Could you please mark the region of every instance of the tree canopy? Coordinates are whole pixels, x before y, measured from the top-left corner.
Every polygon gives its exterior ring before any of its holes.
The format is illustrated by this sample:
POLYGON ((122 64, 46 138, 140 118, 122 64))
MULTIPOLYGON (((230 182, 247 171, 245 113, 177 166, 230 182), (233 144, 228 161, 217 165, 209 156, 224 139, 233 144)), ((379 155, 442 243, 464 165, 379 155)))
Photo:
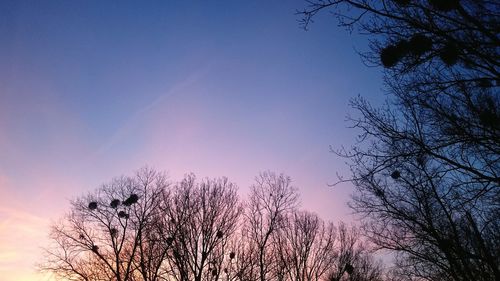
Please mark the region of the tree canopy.
POLYGON ((358 280, 379 280, 381 275, 381 265, 370 255, 359 236, 356 228, 341 224, 337 227, 320 219, 316 214, 298 209, 299 195, 288 176, 267 172, 260 174, 252 187, 248 200, 240 201, 236 185, 225 178, 199 180, 191 173, 178 182, 170 182, 164 174, 151 169, 142 169, 133 176, 117 178, 93 192, 72 201, 70 211, 60 222, 53 225, 50 235, 52 245, 46 249, 46 257, 39 269, 51 273, 61 280, 139 280, 148 281, 171 280, 185 281, 198 280, 304 280, 344 280, 355 275, 358 280))
POLYGON ((362 54, 366 62, 383 67, 387 91, 391 94, 383 107, 374 107, 364 98, 353 99, 352 105, 360 114, 360 118, 352 118, 353 125, 361 131, 359 142, 350 148, 338 150, 338 154, 350 160, 353 181, 357 189, 350 206, 365 217, 367 224, 365 233, 379 248, 392 250, 397 256, 396 270, 400 277, 430 280, 500 280, 500 235, 500 161, 500 100, 498 92, 499 80, 499 1, 439 0, 372 1, 366 0, 308 1, 308 6, 300 12, 304 27, 310 27, 315 15, 326 9, 338 17, 340 25, 367 35, 369 39, 369 51, 362 54))

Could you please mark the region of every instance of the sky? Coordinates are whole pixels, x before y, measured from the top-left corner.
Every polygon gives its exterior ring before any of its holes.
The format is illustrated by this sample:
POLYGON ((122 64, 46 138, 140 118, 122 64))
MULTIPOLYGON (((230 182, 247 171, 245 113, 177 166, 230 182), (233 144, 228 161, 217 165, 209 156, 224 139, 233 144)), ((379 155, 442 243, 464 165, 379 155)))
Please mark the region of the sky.
POLYGON ((269 170, 289 175, 301 193, 301 206, 333 222, 355 220, 346 204, 353 189, 349 183, 328 187, 337 180, 337 174, 349 175, 345 160, 330 153, 330 147, 351 146, 357 134, 345 120, 351 111, 348 105, 351 98, 361 95, 375 101, 382 95, 381 69, 364 66, 356 51, 366 50, 366 40, 336 26, 336 19, 328 12, 318 15, 308 31, 301 29, 295 11, 306 6, 304 1, 5 1, 0 1, 0 281, 50 280, 50 276, 36 274, 35 265, 43 259, 41 248, 48 245, 48 227, 69 211, 69 200, 93 190, 117 176, 132 174, 141 167, 148 166, 167 173, 173 181, 180 180, 184 174, 192 172, 201 178, 226 176, 238 185, 243 196, 259 172, 269 170))

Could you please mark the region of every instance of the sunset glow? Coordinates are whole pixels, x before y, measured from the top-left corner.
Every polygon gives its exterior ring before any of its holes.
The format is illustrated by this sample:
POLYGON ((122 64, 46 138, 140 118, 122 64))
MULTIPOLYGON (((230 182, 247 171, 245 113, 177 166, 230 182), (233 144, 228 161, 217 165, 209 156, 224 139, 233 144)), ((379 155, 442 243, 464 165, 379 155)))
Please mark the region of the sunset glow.
POLYGON ((189 4, 183 1, 155 1, 147 3, 128 1, 1 1, 0 6, 0 191, 0 280, 5 281, 52 280, 36 273, 36 266, 43 258, 42 247, 47 246, 49 226, 69 211, 69 200, 93 190, 114 177, 129 174, 144 166, 166 171, 172 181, 179 181, 185 173, 193 172, 201 178, 226 176, 238 185, 242 198, 247 194, 248 188, 260 171, 271 170, 289 175, 301 192, 301 205, 331 221, 354 220, 346 204, 352 189, 351 184, 340 184, 332 188, 327 186, 338 181, 337 174, 348 174, 344 161, 330 152, 331 147, 349 146, 357 132, 348 129, 344 119, 349 113, 348 100, 358 94, 380 96, 381 81, 379 69, 364 67, 354 48, 364 48, 366 43, 335 27, 335 19, 327 15, 307 32, 298 26, 295 11, 304 5, 304 1, 225 1, 214 3, 199 1, 189 4))

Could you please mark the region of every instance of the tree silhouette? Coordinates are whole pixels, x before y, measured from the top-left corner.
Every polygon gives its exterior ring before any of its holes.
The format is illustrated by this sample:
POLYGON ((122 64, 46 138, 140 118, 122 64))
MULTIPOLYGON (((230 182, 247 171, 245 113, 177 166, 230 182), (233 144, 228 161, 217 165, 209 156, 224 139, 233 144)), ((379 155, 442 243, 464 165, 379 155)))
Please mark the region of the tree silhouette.
POLYGON ((335 247, 336 237, 335 229, 332 223, 326 224, 315 214, 305 211, 297 211, 288 215, 282 222, 282 227, 277 230, 277 234, 272 237, 275 241, 275 248, 274 252, 277 256, 278 263, 281 269, 282 274, 285 280, 310 281, 325 279, 327 274, 337 259, 337 255, 335 247))
POLYGON ((252 185, 247 207, 245 231, 248 237, 247 241, 253 249, 253 259, 255 263, 254 270, 257 270, 251 275, 258 276, 259 281, 271 280, 275 280, 277 272, 276 270, 277 264, 276 255, 271 254, 274 248, 273 234, 282 226, 283 219, 286 219, 287 215, 298 207, 298 196, 297 189, 291 185, 291 179, 283 174, 278 175, 271 172, 266 172, 260 174, 256 179, 256 184, 252 185))
POLYGON ((142 169, 133 177, 122 177, 104 185, 95 192, 71 202, 71 212, 59 223, 52 226, 50 236, 53 242, 52 246, 46 249, 46 262, 41 265, 42 270, 53 272, 59 277, 65 280, 134 280, 138 278, 142 280, 159 280, 160 271, 166 252, 166 245, 154 237, 163 218, 158 212, 165 188, 168 186, 165 176, 149 169, 142 169))
POLYGON ((197 183, 194 175, 188 175, 181 183, 175 186, 164 210, 166 214, 171 220, 174 229, 178 229, 172 244, 172 253, 169 257, 170 264, 173 270, 172 276, 177 280, 183 281, 194 280, 218 280, 223 273, 223 266, 230 258, 231 249, 228 244, 236 230, 240 215, 242 211, 236 191, 236 186, 224 178, 215 180, 207 180, 197 183))
POLYGON ((359 230, 355 227, 349 227, 345 224, 341 222, 337 228, 337 238, 335 248, 336 257, 328 274, 328 281, 339 281, 343 280, 362 281, 376 281, 383 280, 382 275, 382 268, 380 262, 376 262, 369 253, 367 247, 360 238, 359 230))
MULTIPOLYGON (((109 280, 146 281, 175 280, 244 281, 326 280, 333 267, 345 262, 343 237, 347 234, 356 245, 361 245, 355 229, 349 230, 340 226, 340 241, 335 234, 335 229, 331 223, 326 223, 313 213, 297 210, 298 194, 289 177, 268 172, 259 175, 246 204, 240 202, 236 185, 224 178, 199 180, 192 174, 188 174, 179 183, 170 183, 163 174, 150 169, 142 169, 132 177, 120 177, 87 195, 72 201, 71 212, 58 223, 53 225, 50 235, 53 244, 46 249, 46 259, 40 266, 41 270, 53 273, 60 280, 83 280, 88 281, 109 280)), ((349 262, 355 268, 350 270, 349 276, 366 275, 354 260, 349 262)), ((367 264, 367 268, 373 269, 372 264, 367 264)))
POLYGON ((499 59, 498 14, 500 4, 496 1, 426 1, 422 0, 394 1, 310 1, 308 7, 300 12, 303 16, 303 23, 307 28, 316 13, 329 8, 339 17, 341 25, 351 29, 358 28, 370 37, 370 52, 362 54, 367 62, 384 66, 387 89, 392 95, 385 106, 376 109, 362 98, 355 99, 351 105, 361 114, 359 118, 350 119, 361 132, 359 145, 336 152, 351 160, 352 179, 358 190, 352 203, 353 208, 370 220, 366 230, 369 237, 381 248, 394 250, 398 257, 397 270, 402 275, 431 280, 500 280, 500 247, 499 243, 500 203, 500 160, 499 59))

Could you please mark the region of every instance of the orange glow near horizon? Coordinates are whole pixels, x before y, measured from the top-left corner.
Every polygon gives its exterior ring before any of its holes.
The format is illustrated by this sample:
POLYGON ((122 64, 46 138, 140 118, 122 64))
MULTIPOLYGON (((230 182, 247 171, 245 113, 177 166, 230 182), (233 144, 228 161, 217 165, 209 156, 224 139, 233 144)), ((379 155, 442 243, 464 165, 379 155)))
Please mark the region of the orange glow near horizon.
POLYGON ((2 281, 48 281, 52 279, 47 275, 37 272, 36 268, 36 264, 40 262, 41 254, 41 248, 47 241, 48 220, 38 217, 33 214, 11 209, 2 208, 0 210, 0 273, 2 277, 2 281))
POLYGON ((332 29, 332 21, 319 21, 308 33, 298 27, 295 11, 304 6, 304 1, 223 1, 217 5, 201 1, 195 4, 184 1, 143 2, 125 1, 29 1, 0 1, 0 132, 0 281, 46 281, 51 279, 36 272, 36 264, 43 260, 42 249, 48 245, 49 226, 69 211, 69 200, 86 194, 117 176, 130 175, 145 165, 167 173, 172 181, 181 180, 184 174, 192 172, 201 178, 227 177, 239 186, 243 199, 258 172, 269 170, 290 176, 301 194, 301 207, 317 213, 326 221, 354 220, 346 204, 353 186, 342 184, 333 188, 327 185, 337 181, 336 173, 345 175, 349 172, 342 160, 330 152, 330 146, 337 148, 352 143, 356 135, 344 121, 349 112, 348 101, 358 93, 371 94, 381 87, 380 72, 373 68, 366 68, 352 49, 353 41, 343 30, 332 29))

